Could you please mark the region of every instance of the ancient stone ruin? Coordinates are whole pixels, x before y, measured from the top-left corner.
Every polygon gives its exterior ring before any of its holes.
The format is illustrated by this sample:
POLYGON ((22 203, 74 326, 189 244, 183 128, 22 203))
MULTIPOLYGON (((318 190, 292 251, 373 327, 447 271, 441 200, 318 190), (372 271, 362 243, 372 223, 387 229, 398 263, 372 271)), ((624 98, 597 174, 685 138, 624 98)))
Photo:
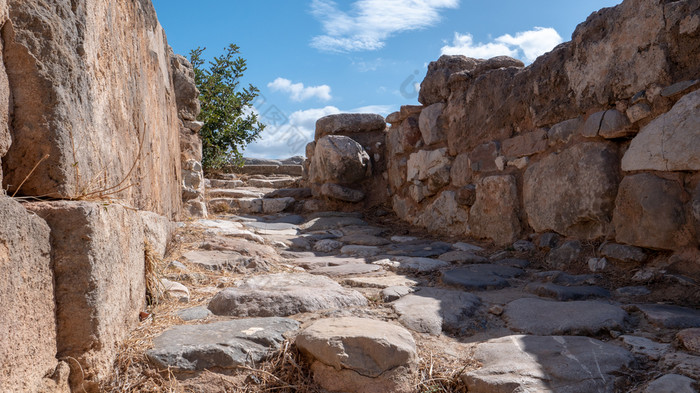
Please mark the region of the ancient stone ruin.
POLYGON ((429 65, 417 105, 406 105, 386 118, 372 114, 340 114, 319 119, 305 159, 248 160, 244 167, 206 176, 202 168, 198 94, 189 61, 171 51, 150 0, 107 2, 95 0, 0 0, 2 55, 0 70, 0 149, 3 191, 0 197, 0 392, 242 391, 415 392, 695 392, 700 370, 700 3, 695 0, 629 0, 593 14, 577 28, 571 39, 527 66, 513 58, 475 59, 446 55, 429 65))

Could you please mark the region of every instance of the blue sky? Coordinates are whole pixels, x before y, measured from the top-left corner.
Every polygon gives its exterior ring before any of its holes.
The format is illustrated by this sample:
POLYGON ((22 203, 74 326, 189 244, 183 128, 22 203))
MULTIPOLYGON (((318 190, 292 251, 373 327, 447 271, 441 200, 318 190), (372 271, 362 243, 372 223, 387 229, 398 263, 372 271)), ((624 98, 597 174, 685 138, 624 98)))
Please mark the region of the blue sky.
POLYGON ((319 0, 200 0, 194 4, 191 0, 152 0, 174 52, 188 56, 190 50, 198 46, 207 47, 206 56, 220 55, 229 43, 237 44, 249 65, 243 82, 253 84, 261 90, 261 96, 255 105, 267 127, 260 140, 246 148, 246 156, 276 158, 303 155, 306 143, 312 140, 315 121, 325 115, 342 112, 373 112, 385 115, 398 109, 400 105, 417 104, 416 84, 425 76, 427 64, 444 53, 486 58, 504 54, 519 58, 527 64, 559 43, 569 40, 576 26, 598 9, 619 4, 621 0, 509 0, 491 1, 459 0, 365 0, 343 1, 319 0))

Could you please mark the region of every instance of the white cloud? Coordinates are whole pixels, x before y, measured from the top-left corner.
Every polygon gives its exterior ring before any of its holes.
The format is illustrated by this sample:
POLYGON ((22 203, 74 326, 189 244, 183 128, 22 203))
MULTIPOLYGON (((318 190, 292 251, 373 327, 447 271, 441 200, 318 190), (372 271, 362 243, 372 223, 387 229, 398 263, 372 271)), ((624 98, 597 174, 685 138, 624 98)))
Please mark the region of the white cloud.
POLYGON ((441 48, 442 54, 454 55, 460 54, 476 58, 488 58, 503 55, 519 58, 527 63, 531 63, 539 56, 551 50, 563 41, 561 37, 554 28, 536 27, 532 30, 516 33, 514 37, 508 33, 497 38, 492 42, 475 44, 471 34, 465 34, 455 33, 452 45, 447 45, 441 48))
MULTIPOLYGON (((276 126, 269 123, 261 135, 261 139, 247 146, 244 152, 245 157, 277 159, 282 159, 298 155, 305 156, 305 146, 314 139, 316 121, 322 117, 329 115, 341 113, 377 113, 383 115, 387 115, 396 109, 392 105, 373 105, 356 108, 351 110, 343 111, 334 106, 329 106, 297 111, 288 116, 288 123, 276 126)), ((261 121, 265 124, 266 120, 263 114, 261 121)))
POLYGON ((312 86, 305 87, 303 83, 292 83, 292 81, 284 78, 279 77, 272 82, 268 83, 267 87, 274 91, 281 91, 289 94, 291 100, 300 102, 315 97, 324 101, 328 101, 332 99, 331 93, 331 89, 328 85, 312 86))
POLYGON ((435 24, 440 20, 439 11, 444 8, 457 8, 460 0, 357 0, 350 6, 351 10, 346 12, 339 9, 338 5, 333 0, 313 0, 311 7, 313 15, 321 22, 325 34, 313 38, 310 45, 320 50, 338 52, 367 51, 381 49, 385 44, 385 40, 399 32, 426 28, 435 24))

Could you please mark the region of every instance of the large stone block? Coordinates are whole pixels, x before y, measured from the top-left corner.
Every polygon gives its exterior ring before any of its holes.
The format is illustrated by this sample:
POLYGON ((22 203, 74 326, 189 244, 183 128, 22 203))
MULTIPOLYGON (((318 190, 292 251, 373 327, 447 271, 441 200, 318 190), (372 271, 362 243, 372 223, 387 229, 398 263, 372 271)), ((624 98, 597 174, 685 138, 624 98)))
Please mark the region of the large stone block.
POLYGON ((428 150, 422 150, 410 155, 407 165, 407 178, 409 181, 414 180, 425 180, 431 177, 446 171, 449 178, 450 166, 450 160, 447 154, 447 149, 445 148, 430 151, 428 150))
POLYGON ((56 367, 56 327, 53 275, 51 270, 49 228, 43 220, 25 210, 19 203, 8 197, 0 196, 0 274, 2 278, 0 282, 0 358, 0 392, 36 392, 42 383, 42 379, 56 367))
POLYGON ((590 142, 578 144, 561 152, 557 155, 551 155, 532 165, 525 171, 523 192, 524 204, 530 226, 537 232, 555 231, 563 235, 587 239, 594 239, 605 235, 608 231, 619 180, 619 163, 615 147, 611 144, 590 142))
POLYGON ((453 56, 443 55, 436 61, 429 64, 427 73, 425 79, 422 81, 419 96, 419 102, 426 106, 441 102, 447 101, 450 93, 448 83, 450 76, 455 73, 462 71, 473 71, 478 65, 478 60, 459 55, 453 56))
POLYGON ((685 96, 678 101, 669 112, 660 116, 641 129, 640 133, 633 139, 629 148, 622 159, 622 167, 623 171, 647 170, 670 171, 692 171, 700 170, 700 89, 685 96))
POLYGON ((180 192, 179 124, 172 82, 168 43, 150 1, 107 2, 96 0, 57 1, 51 0, 8 0, 10 21, 3 27, 4 57, 13 103, 12 144, 3 162, 6 186, 13 191, 27 178, 20 191, 23 195, 38 195, 62 198, 110 193, 130 205, 171 217, 178 215, 181 209, 180 192), (47 155, 31 176, 26 176, 47 155))
POLYGON ((89 392, 96 391, 98 382, 108 375, 117 354, 118 345, 138 323, 140 310, 145 306, 144 233, 141 219, 138 213, 118 205, 108 205, 99 203, 59 201, 29 204, 28 208, 46 221, 51 229, 51 256, 54 268, 57 328, 58 358, 70 357, 76 360, 71 362, 71 383, 74 389, 85 389, 89 392))
MULTIPOLYGON (((406 219, 413 220, 416 225, 422 226, 433 232, 462 236, 468 233, 467 223, 469 218, 469 213, 464 207, 459 205, 455 191, 444 191, 416 217, 409 217, 406 219)), ((394 208, 397 212, 396 198, 394 201, 394 208)))
POLYGON ((445 120, 443 114, 445 107, 445 103, 436 103, 425 108, 422 111, 419 118, 419 127, 425 145, 430 145, 441 142, 445 140, 445 134, 444 130, 445 126, 445 120))
POLYGON ((637 246, 658 249, 677 249, 694 243, 692 233, 690 218, 686 214, 683 202, 685 192, 678 182, 664 179, 652 174, 644 173, 625 177, 622 182, 617 196, 613 222, 615 228, 617 241, 637 246))
POLYGON ((470 211, 469 218, 470 231, 472 236, 491 239, 499 245, 508 245, 517 239, 521 231, 521 226, 519 218, 519 203, 516 180, 513 176, 507 175, 505 176, 493 176, 484 178, 476 186, 476 200, 470 211))
POLYGON ((315 141, 326 135, 346 135, 348 134, 381 131, 386 128, 386 124, 385 120, 381 115, 365 113, 355 113, 353 114, 346 113, 326 116, 320 119, 316 123, 315 141))
POLYGON ((315 151, 310 168, 310 180, 317 183, 334 182, 344 184, 350 184, 362 181, 370 176, 372 170, 369 156, 362 146, 351 138, 345 136, 331 135, 323 137, 316 142, 315 151))

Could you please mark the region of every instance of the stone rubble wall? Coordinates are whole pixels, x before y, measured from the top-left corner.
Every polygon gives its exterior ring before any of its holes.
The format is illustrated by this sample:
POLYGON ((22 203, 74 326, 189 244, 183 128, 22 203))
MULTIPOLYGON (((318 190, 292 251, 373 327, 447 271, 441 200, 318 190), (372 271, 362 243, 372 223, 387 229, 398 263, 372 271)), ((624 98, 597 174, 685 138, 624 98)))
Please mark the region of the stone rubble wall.
POLYGON ((0 392, 99 392, 99 383, 109 377, 120 343, 138 323, 139 312, 145 309, 145 256, 148 251, 162 258, 172 232, 171 220, 181 219, 184 204, 191 214, 201 213, 185 195, 190 190, 203 195, 198 115, 199 107, 190 64, 172 53, 150 0, 111 2, 96 0, 0 0, 0 33, 2 37, 2 60, 0 64, 0 147, 2 190, 0 197, 0 307, 5 311, 0 319, 0 392), (7 196, 15 194, 50 201, 27 203, 7 196))
MULTIPOLYGON (((506 245, 532 234, 552 232, 578 240, 601 240, 657 250, 696 250, 700 241, 700 85, 700 72, 700 4, 696 1, 659 1, 627 0, 620 5, 594 13, 576 29, 570 42, 563 43, 525 68, 518 60, 505 57, 483 60, 447 55, 430 64, 418 99, 424 106, 405 106, 387 118, 388 176, 393 209, 402 219, 438 233, 473 236, 506 245)), ((697 273, 700 267, 695 259, 693 270, 697 273)))
POLYGON ((507 56, 484 60, 445 55, 430 64, 419 94, 420 106, 405 106, 385 119, 390 128, 371 127, 371 115, 334 115, 318 120, 315 141, 307 147, 306 177, 317 196, 329 201, 346 201, 357 210, 386 201, 403 220, 438 234, 475 237, 506 246, 520 239, 559 236, 572 240, 609 242, 676 253, 670 261, 688 273, 700 274, 700 172, 700 17, 700 3, 692 0, 670 1, 625 0, 620 6, 599 10, 576 28, 571 41, 560 45, 528 66, 507 56))

